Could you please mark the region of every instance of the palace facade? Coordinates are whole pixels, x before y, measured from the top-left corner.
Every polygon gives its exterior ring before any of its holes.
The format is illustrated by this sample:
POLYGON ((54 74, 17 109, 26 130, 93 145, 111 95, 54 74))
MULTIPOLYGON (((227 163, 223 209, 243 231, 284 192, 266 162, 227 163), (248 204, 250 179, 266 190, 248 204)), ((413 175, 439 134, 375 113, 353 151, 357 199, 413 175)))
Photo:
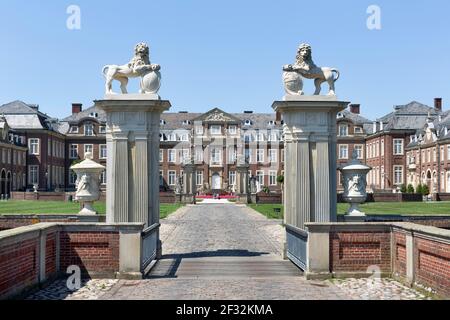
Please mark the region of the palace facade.
MULTIPOLYGON (((279 114, 248 111, 240 113, 227 113, 217 107, 204 113, 179 112, 162 114, 160 126, 160 188, 164 191, 174 190, 183 172, 183 163, 193 160, 196 165, 195 177, 198 190, 205 192, 209 190, 232 191, 236 180, 236 166, 238 156, 243 156, 249 162, 249 174, 257 178, 259 188, 279 192, 281 187, 277 177, 284 175, 283 121, 279 114)), ((394 111, 374 121, 362 117, 360 104, 352 104, 337 116, 338 143, 337 150, 338 167, 348 162, 355 150, 359 159, 373 168, 368 177, 368 187, 370 191, 397 190, 401 185, 427 183, 433 192, 450 192, 450 112, 442 110, 442 99, 436 99, 433 108, 417 102, 394 107, 394 111)), ((74 190, 76 177, 70 169, 71 165, 83 159, 86 152, 91 152, 95 161, 105 165, 107 157, 106 138, 106 121, 104 113, 94 107, 83 109, 81 104, 73 104, 70 116, 60 120, 52 118, 39 110, 39 106, 16 101, 0 106, 0 160, 1 194, 7 194, 11 191, 31 190, 35 187, 42 191, 74 190)), ((102 187, 106 187, 106 172, 101 175, 102 187)), ((338 177, 338 189, 342 190, 340 173, 338 177)))

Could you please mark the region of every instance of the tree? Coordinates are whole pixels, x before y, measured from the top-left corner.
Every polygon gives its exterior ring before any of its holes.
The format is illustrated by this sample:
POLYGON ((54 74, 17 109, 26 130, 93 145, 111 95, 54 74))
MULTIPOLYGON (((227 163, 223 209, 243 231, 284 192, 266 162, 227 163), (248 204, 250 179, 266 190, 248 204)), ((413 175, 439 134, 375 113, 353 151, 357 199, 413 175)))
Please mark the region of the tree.
POLYGON ((408 184, 407 189, 407 193, 411 194, 414 193, 414 188, 412 184, 408 184))
POLYGON ((422 194, 422 184, 419 183, 416 188, 416 193, 418 194, 422 194))
POLYGON ((407 191, 407 189, 405 185, 403 183, 400 188, 401 193, 406 193, 407 191))
POLYGON ((422 195, 429 195, 430 192, 429 188, 427 184, 423 184, 422 187, 422 195))
POLYGON ((284 182, 284 176, 283 175, 279 175, 277 178, 277 182, 280 184, 283 184, 284 182))

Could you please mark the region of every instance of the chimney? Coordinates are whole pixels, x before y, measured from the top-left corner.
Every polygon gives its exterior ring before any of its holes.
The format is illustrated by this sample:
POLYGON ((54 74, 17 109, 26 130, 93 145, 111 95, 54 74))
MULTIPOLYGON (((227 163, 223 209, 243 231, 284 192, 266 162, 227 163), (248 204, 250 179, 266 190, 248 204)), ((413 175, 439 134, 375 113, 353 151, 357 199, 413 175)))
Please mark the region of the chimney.
POLYGON ((435 98, 434 101, 434 107, 436 110, 437 111, 442 111, 442 98, 435 98))
POLYGON ((360 104, 350 104, 350 112, 354 114, 360 114, 360 104))
POLYGON ((373 133, 376 133, 377 131, 377 123, 375 120, 373 123, 373 133))
POLYGON ((276 122, 281 122, 282 117, 280 112, 278 110, 276 113, 276 122))
POLYGON ((72 114, 77 114, 81 112, 82 112, 82 104, 80 103, 72 103, 72 114))

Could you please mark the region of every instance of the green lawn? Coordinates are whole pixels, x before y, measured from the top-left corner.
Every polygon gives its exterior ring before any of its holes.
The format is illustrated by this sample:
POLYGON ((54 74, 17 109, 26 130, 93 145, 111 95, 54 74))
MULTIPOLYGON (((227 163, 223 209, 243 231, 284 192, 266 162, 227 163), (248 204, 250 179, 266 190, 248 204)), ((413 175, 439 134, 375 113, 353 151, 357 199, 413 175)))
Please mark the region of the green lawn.
MULTIPOLYGON (((79 203, 73 202, 51 201, 22 201, 17 200, 13 201, 0 201, 0 215, 17 214, 77 214, 80 209, 79 203)), ((167 217, 167 216, 175 211, 182 206, 178 204, 160 204, 160 215, 162 219, 167 217)), ((95 208, 101 216, 106 214, 106 206, 105 202, 99 202, 94 203, 95 208)))
MULTIPOLYGON (((387 215, 391 214, 400 215, 450 215, 450 202, 405 202, 401 203, 395 202, 379 202, 375 203, 368 203, 361 206, 362 211, 367 214, 382 215, 387 215)), ((273 209, 276 208, 280 208, 284 211, 282 205, 264 204, 257 205, 253 204, 248 204, 249 207, 259 212, 270 219, 283 219, 283 215, 275 213, 273 209)), ((349 207, 349 205, 344 203, 338 203, 338 214, 345 214, 349 207)))
POLYGON ((265 216, 270 219, 283 219, 283 214, 284 210, 283 209, 283 205, 265 204, 248 204, 249 207, 259 212, 265 216), (280 213, 277 213, 273 210, 276 208, 282 209, 280 213))

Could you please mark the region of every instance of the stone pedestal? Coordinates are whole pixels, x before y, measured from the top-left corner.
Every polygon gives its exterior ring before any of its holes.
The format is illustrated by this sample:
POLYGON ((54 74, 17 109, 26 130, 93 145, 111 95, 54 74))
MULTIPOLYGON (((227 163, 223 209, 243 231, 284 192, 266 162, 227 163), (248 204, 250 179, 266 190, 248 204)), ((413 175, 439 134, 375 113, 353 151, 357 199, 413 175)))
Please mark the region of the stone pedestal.
POLYGON ((194 164, 188 163, 190 164, 184 164, 183 167, 183 200, 182 200, 184 203, 193 204, 195 203, 196 188, 195 171, 196 166, 194 164))
POLYGON ((250 199, 249 198, 249 192, 248 188, 249 182, 249 173, 248 175, 249 165, 247 164, 238 164, 237 169, 237 173, 236 194, 239 198, 239 202, 245 204, 249 203, 250 199))
POLYGON ((346 108, 349 102, 337 101, 335 96, 296 96, 291 98, 287 97, 285 101, 275 101, 272 106, 275 111, 282 114, 284 122, 285 173, 284 190, 285 224, 304 230, 306 222, 333 222, 337 220, 336 177, 336 144, 337 140, 336 121, 337 113, 346 108))
POLYGON ((147 227, 159 222, 159 148, 160 114, 170 108, 170 102, 163 100, 149 100, 146 95, 134 94, 126 94, 124 95, 109 95, 103 100, 95 101, 95 105, 106 112, 107 122, 107 190, 107 223, 136 222, 144 222, 147 227))

